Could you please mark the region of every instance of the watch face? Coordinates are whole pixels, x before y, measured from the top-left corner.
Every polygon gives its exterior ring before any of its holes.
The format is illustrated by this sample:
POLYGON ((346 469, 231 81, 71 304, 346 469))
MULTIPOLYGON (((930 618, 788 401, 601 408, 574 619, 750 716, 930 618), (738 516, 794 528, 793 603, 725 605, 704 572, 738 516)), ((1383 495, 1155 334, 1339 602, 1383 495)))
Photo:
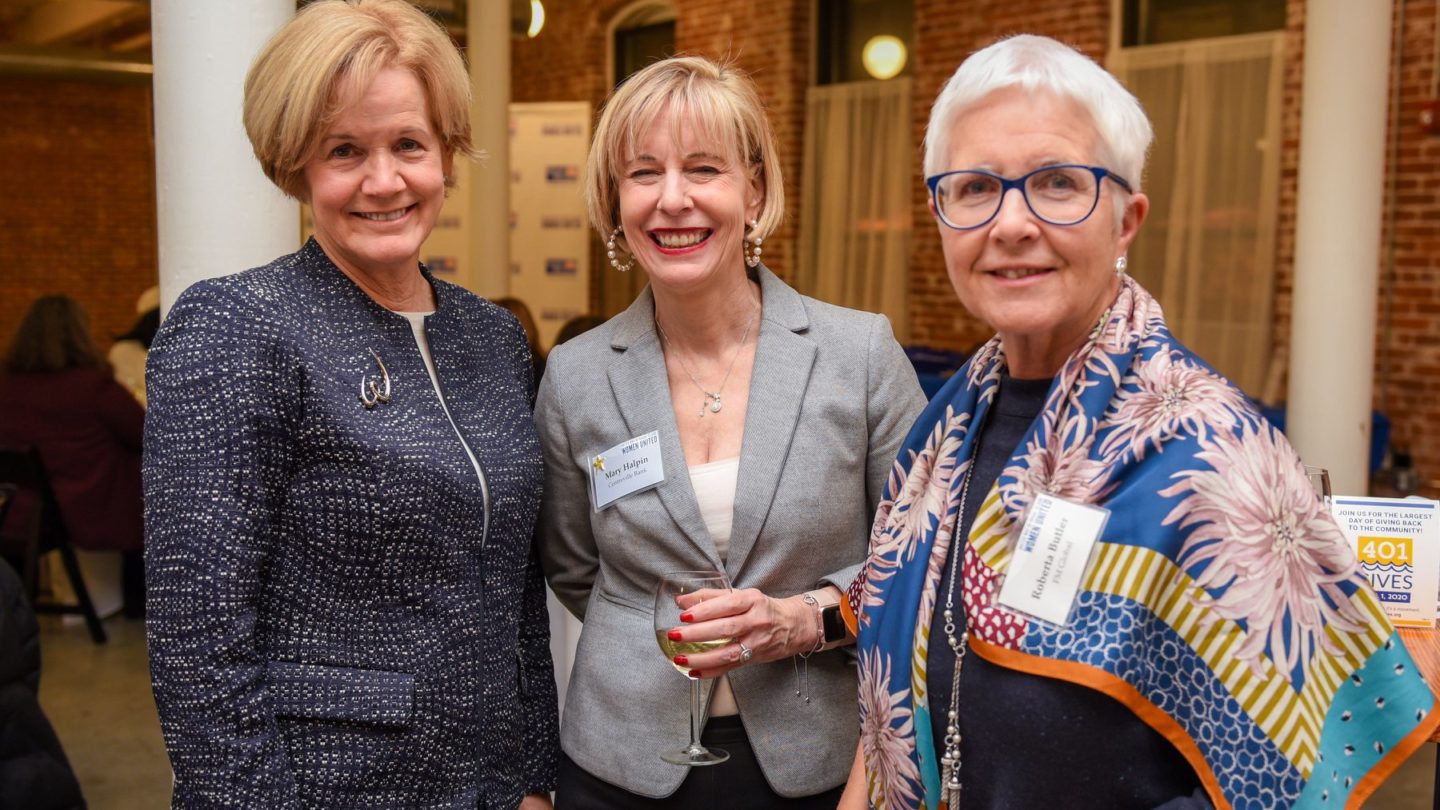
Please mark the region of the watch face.
POLYGON ((847 635, 847 629, 838 605, 825 608, 821 611, 825 643, 831 643, 843 640, 847 635))

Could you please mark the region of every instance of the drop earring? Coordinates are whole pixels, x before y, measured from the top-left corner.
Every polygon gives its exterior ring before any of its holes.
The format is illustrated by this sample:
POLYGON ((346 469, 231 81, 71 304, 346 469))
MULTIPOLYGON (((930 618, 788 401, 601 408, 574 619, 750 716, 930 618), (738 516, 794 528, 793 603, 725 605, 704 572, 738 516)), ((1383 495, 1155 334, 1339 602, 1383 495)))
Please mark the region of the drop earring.
POLYGON ((1125 275, 1128 265, 1128 260, 1126 256, 1122 255, 1116 259, 1114 272, 1117 277, 1125 275))
POLYGON ((633 266, 635 259, 632 253, 627 262, 623 264, 619 261, 618 256, 617 237, 622 234, 622 227, 617 225, 610 235, 606 243, 607 257, 611 265, 617 270, 621 272, 626 272, 633 266))
MULTIPOLYGON (((760 264, 761 260, 763 238, 757 235, 752 239, 747 236, 744 241, 745 247, 744 253, 746 265, 751 268, 755 268, 760 264)), ((758 220, 752 220, 749 224, 750 231, 753 233, 758 227, 758 220)))

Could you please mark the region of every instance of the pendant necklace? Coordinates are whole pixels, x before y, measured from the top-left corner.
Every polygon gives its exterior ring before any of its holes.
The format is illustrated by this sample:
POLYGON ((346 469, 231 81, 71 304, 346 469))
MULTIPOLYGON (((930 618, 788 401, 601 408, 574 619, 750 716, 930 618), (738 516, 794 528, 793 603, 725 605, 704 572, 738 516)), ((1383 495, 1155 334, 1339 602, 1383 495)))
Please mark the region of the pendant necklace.
POLYGON ((703 396, 697 416, 703 418, 707 409, 713 413, 718 413, 723 409, 722 392, 730 377, 739 355, 759 318, 760 308, 756 307, 755 315, 750 321, 732 357, 719 387, 713 392, 706 389, 692 370, 679 350, 668 336, 656 317, 655 325, 666 345, 676 349, 676 356, 686 374, 703 396))
POLYGON ((950 553, 950 580, 943 615, 946 641, 955 656, 945 738, 945 752, 941 759, 942 769, 941 781, 943 798, 950 810, 958 810, 960 799, 961 737, 958 722, 960 679, 963 664, 968 645, 968 634, 960 633, 957 640, 954 597, 955 584, 962 574, 959 564, 969 537, 962 537, 960 532, 964 525, 968 493, 979 458, 981 435, 977 434, 970 465, 962 489, 955 534, 950 553))

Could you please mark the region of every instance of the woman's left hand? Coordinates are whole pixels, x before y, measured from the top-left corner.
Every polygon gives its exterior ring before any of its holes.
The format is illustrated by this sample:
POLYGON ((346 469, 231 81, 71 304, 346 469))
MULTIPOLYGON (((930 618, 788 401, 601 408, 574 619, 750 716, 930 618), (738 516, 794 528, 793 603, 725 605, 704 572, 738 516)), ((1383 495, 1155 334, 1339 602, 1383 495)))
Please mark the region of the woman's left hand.
POLYGON ((814 649, 818 629, 814 608, 805 603, 799 595, 783 599, 771 598, 754 588, 739 590, 698 603, 681 615, 682 624, 670 632, 680 634, 679 641, 694 642, 728 638, 731 642, 713 651, 683 655, 679 665, 690 667, 693 677, 716 677, 746 664, 778 660, 814 649), (746 649, 751 651, 747 661, 744 655, 746 649))

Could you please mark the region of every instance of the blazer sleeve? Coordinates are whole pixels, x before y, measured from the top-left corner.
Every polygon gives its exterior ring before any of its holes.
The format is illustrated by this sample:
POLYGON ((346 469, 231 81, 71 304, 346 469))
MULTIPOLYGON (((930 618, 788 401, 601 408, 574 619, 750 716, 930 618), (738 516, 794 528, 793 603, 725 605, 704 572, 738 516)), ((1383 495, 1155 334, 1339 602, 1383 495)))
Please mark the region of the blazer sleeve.
POLYGON ((535 415, 544 457, 545 483, 537 534, 539 551, 546 578, 560 602, 582 622, 588 601, 598 571, 598 552, 590 521, 590 494, 584 474, 573 462, 560 389, 566 384, 562 350, 552 351, 538 392, 535 415))
POLYGON ((293 460, 293 426, 286 407, 299 393, 279 337, 255 313, 255 305, 213 282, 201 282, 181 296, 161 329, 150 354, 147 382, 149 397, 143 456, 148 600, 148 638, 154 694, 175 777, 175 806, 215 808, 299 808, 288 754, 280 738, 265 678, 266 662, 256 646, 255 627, 266 567, 277 533, 273 525, 293 460))
MULTIPOLYGON (((895 457, 914 421, 924 408, 926 401, 913 367, 894 335, 888 319, 882 315, 875 315, 869 331, 867 349, 867 396, 865 406, 869 434, 866 467, 867 516, 873 516, 881 501, 886 480, 895 457)), ((835 585, 843 594, 861 570, 862 561, 822 577, 821 583, 835 585)))
POLYGON ((550 640, 550 630, 545 581, 537 554, 532 550, 527 568, 525 586, 522 596, 519 637, 519 653, 523 676, 520 698, 522 715, 525 719, 523 749, 526 753, 522 787, 526 794, 548 793, 556 789, 556 765, 558 746, 558 700, 550 640))
MULTIPOLYGON (((521 766, 522 788, 525 794, 549 793, 555 789, 558 745, 558 702, 551 645, 550 625, 545 582, 533 536, 526 539, 528 550, 524 584, 519 607, 517 649, 521 673, 519 697, 521 714, 524 718, 522 748, 525 760, 521 766)), ((513 315, 501 309, 500 314, 507 317, 508 344, 513 350, 512 366, 521 389, 529 397, 533 396, 533 357, 522 326, 513 315)))

